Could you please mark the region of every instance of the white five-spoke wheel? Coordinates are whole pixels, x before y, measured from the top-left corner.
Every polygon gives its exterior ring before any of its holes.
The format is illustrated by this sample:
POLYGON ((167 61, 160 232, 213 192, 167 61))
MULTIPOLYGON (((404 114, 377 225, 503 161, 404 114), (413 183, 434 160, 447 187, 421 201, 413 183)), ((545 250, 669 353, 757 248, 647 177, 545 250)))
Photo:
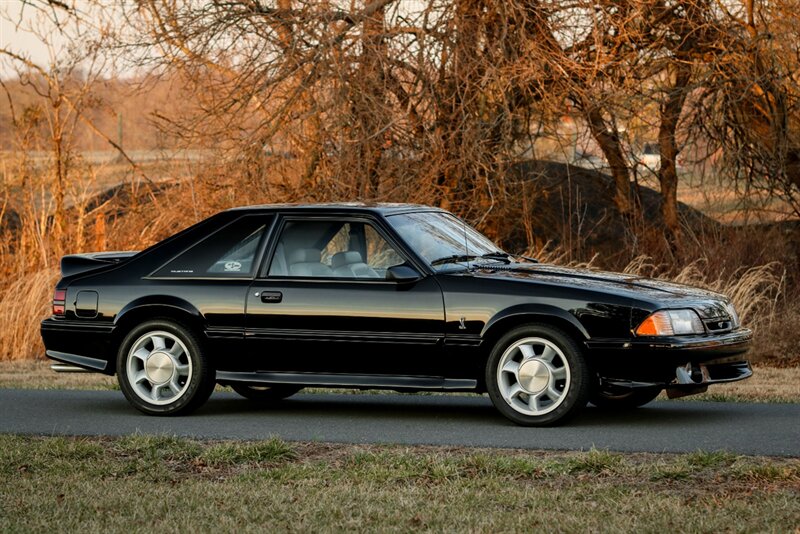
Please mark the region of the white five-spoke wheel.
POLYGON ((555 410, 563 401, 569 388, 571 379, 569 367, 560 348, 554 342, 538 337, 522 338, 513 343, 503 352, 497 371, 497 379, 500 392, 506 402, 513 408, 522 414, 534 416, 543 415, 555 410))
POLYGON ((142 412, 153 415, 170 415, 189 412, 197 408, 207 400, 213 390, 215 379, 215 373, 196 338, 188 328, 168 320, 154 320, 140 324, 131 330, 120 345, 117 362, 117 370, 120 387, 129 402, 142 412))
POLYGON ((578 344, 566 333, 550 325, 532 324, 518 327, 510 331, 497 342, 487 362, 486 377, 487 390, 496 408, 506 417, 519 424, 529 426, 551 425, 562 421, 578 412, 586 403, 590 388, 589 372, 578 344))
POLYGON ((127 376, 133 390, 141 399, 155 405, 165 405, 176 401, 188 391, 192 370, 192 362, 185 344, 175 335, 165 331, 152 331, 141 336, 129 349, 127 359, 127 376))

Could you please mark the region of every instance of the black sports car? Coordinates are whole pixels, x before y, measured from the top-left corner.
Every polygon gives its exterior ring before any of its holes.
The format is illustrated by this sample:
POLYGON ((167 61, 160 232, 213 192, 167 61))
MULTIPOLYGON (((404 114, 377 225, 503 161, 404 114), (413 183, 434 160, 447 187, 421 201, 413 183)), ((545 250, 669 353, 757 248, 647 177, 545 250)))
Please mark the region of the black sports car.
POLYGON ((62 277, 55 290, 52 316, 41 323, 47 357, 62 363, 53 367, 77 367, 117 376, 124 395, 140 411, 156 415, 187 413, 205 402, 218 382, 253 400, 280 400, 308 386, 487 392, 500 413, 520 425, 550 425, 576 413, 589 402, 601 407, 635 407, 651 401, 665 388, 671 397, 706 391, 708 384, 745 379, 753 373, 743 355, 751 342, 752 331, 741 327, 732 304, 725 296, 700 289, 627 275, 563 268, 509 255, 449 212, 425 206, 340 204, 303 206, 271 205, 233 209, 217 214, 141 252, 115 252, 64 256, 61 263, 62 277))

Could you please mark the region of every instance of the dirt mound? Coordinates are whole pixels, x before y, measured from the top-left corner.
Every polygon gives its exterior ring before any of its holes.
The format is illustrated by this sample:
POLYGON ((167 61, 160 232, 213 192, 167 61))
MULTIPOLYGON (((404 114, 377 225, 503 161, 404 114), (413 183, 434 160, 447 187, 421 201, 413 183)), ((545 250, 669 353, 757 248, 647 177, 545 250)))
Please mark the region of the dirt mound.
MULTIPOLYGON (((649 235, 660 240, 663 223, 660 194, 650 188, 632 185, 632 191, 638 195, 641 208, 634 223, 637 238, 633 236, 614 203, 614 182, 610 176, 600 172, 581 168, 558 162, 529 160, 515 164, 509 174, 512 191, 523 196, 524 201, 518 202, 527 211, 528 223, 539 247, 549 241, 576 250, 589 257, 595 253, 611 256, 628 251, 635 240, 649 235)), ((687 205, 679 203, 679 212, 683 226, 695 233, 718 228, 720 224, 687 205)), ((516 224, 507 239, 510 245, 524 244, 526 240, 524 224, 516 224)), ((525 218, 526 214, 521 212, 519 216, 525 218)))

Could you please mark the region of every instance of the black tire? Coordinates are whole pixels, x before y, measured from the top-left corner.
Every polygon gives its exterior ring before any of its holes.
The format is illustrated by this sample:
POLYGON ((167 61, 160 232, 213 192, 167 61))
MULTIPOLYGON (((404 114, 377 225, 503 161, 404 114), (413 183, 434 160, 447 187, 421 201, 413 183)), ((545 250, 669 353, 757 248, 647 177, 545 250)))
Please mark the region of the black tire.
POLYGON ((191 330, 179 323, 164 319, 146 321, 132 329, 126 336, 120 346, 117 358, 117 375, 120 388, 129 402, 140 411, 149 415, 183 415, 191 412, 205 403, 213 391, 215 384, 215 371, 197 338, 191 330), (162 338, 163 351, 156 344, 156 338, 162 338), (137 352, 146 356, 135 356, 137 352))
POLYGON ((230 383, 231 388, 237 393, 243 397, 256 402, 275 402, 289 397, 303 389, 303 387, 294 385, 262 385, 238 383, 230 383))
POLYGON ((522 426, 547 426, 559 424, 576 415, 587 403, 593 378, 587 365, 580 346, 572 337, 562 330, 547 324, 528 324, 513 329, 497 341, 488 359, 485 375, 488 393, 494 405, 505 417, 522 426), (514 382, 523 390, 511 396, 511 400, 507 400, 501 389, 507 393, 515 389, 514 382), (518 364, 518 370, 500 370, 499 366, 512 365, 512 362, 518 364), (535 408, 528 406, 532 401, 536 404, 535 408), (537 347, 541 349, 541 353, 536 353, 537 347), (554 354, 548 363, 549 354, 554 354), (524 349, 522 345, 527 345, 530 349, 524 349), (535 373, 529 374, 532 367, 535 373))
POLYGON ((651 388, 641 388, 613 391, 607 391, 598 386, 590 394, 589 402, 599 408, 606 410, 627 410, 634 409, 653 401, 663 389, 659 387, 651 388))

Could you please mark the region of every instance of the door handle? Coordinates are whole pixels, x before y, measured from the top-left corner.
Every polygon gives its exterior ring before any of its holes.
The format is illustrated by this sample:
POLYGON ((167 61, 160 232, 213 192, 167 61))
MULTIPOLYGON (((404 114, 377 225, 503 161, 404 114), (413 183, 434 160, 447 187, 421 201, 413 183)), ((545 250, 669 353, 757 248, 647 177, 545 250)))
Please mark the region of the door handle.
POLYGON ((278 303, 282 301, 282 292, 269 292, 265 291, 261 293, 260 298, 263 303, 278 303))

